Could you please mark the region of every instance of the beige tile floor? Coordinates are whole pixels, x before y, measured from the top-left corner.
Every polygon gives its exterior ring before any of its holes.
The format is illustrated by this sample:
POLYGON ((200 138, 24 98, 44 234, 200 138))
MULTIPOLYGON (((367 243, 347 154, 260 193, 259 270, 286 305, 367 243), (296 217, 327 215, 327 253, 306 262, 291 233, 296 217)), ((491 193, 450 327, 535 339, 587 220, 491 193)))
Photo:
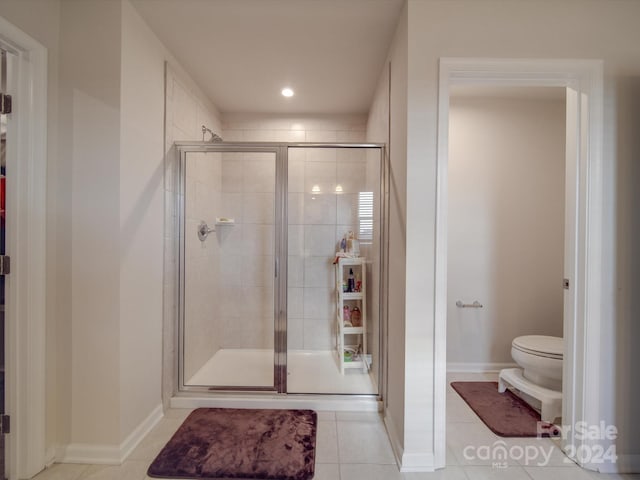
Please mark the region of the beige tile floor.
MULTIPOLYGON (((393 454, 380 415, 373 413, 319 412, 316 467, 315 480, 481 480, 490 479, 529 480, 640 480, 640 475, 601 475, 586 471, 569 462, 565 462, 563 453, 549 440, 524 439, 508 439, 507 446, 519 441, 522 446, 543 442, 545 447, 553 450, 548 466, 525 465, 523 461, 509 463, 508 468, 495 468, 486 462, 469 460, 462 454, 464 447, 471 444, 480 445, 490 445, 499 438, 487 429, 456 393, 448 385, 447 396, 447 465, 445 469, 432 473, 400 473, 395 463, 393 454)), ((171 410, 154 430, 141 443, 122 466, 56 464, 35 477, 36 480, 145 480, 148 466, 188 414, 189 410, 171 410)), ((460 380, 495 379, 495 376, 469 375, 450 375, 449 381, 460 380)))

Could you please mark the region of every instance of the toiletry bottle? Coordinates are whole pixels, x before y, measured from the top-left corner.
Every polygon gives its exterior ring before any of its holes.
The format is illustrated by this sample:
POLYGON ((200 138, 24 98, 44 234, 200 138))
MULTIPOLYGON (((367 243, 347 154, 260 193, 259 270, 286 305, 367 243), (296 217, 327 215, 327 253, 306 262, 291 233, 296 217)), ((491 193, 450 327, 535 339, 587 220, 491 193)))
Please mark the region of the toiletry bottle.
POLYGON ((346 246, 346 252, 352 255, 353 255, 353 245, 354 235, 353 231, 349 231, 347 235, 346 246))
POLYGON ((349 308, 346 304, 343 308, 343 322, 345 326, 351 326, 351 313, 349 308))
POLYGON ((342 252, 346 252, 347 244, 346 234, 342 239, 340 243, 340 248, 342 252))
POLYGON ((362 320, 361 313, 360 309, 356 306, 355 305, 351 312, 351 322, 354 327, 358 327, 362 326, 362 320))
POLYGON ((350 268, 348 279, 348 292, 355 292, 355 279, 353 271, 354 270, 350 268))

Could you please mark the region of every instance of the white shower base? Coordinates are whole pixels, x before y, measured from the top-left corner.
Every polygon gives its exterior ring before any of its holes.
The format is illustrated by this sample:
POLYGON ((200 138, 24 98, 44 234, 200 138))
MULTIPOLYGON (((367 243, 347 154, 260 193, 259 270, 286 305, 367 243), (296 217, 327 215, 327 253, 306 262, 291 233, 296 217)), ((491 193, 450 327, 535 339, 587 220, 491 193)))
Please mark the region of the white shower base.
POLYGON ((287 360, 288 370, 287 389, 289 393, 321 393, 344 394, 377 394, 377 386, 371 374, 358 369, 349 369, 343 376, 338 369, 335 351, 294 351, 288 351, 287 360))
MULTIPOLYGON (((288 393, 319 394, 346 394, 373 395, 377 394, 377 386, 371 374, 358 370, 350 370, 342 375, 338 369, 334 351, 298 351, 294 350, 287 353, 288 370, 287 387, 288 393)), ((221 349, 213 355, 193 377, 185 385, 199 386, 273 386, 273 351, 265 349, 221 349)))

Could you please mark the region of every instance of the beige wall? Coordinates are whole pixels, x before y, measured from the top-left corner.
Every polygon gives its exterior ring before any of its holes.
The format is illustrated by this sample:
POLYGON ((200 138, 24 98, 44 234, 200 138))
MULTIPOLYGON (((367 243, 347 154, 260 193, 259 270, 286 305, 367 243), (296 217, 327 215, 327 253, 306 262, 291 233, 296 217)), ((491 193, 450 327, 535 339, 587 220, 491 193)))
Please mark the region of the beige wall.
POLYGON ((119 340, 120 272, 120 216, 120 60, 121 38, 121 4, 117 2, 62 2, 60 39, 61 61, 60 95, 62 120, 60 126, 61 142, 70 158, 71 218, 71 444, 119 444, 120 438, 120 344, 119 340))
POLYGON ((163 266, 160 260, 163 254, 164 216, 163 194, 164 190, 163 134, 164 128, 164 65, 166 51, 129 3, 122 3, 122 27, 120 122, 120 310, 119 314, 120 330, 120 403, 122 407, 120 418, 120 443, 160 404, 162 356, 162 286, 163 266))
POLYGON ((532 334, 562 336, 563 294, 564 206, 565 104, 563 99, 499 97, 497 93, 485 97, 480 90, 477 97, 452 96, 449 115, 448 206, 448 274, 447 365, 456 369, 500 368, 500 363, 513 364, 510 352, 511 342, 516 336, 532 334), (477 300, 483 305, 483 309, 462 309, 455 306, 457 299, 467 304, 477 300))

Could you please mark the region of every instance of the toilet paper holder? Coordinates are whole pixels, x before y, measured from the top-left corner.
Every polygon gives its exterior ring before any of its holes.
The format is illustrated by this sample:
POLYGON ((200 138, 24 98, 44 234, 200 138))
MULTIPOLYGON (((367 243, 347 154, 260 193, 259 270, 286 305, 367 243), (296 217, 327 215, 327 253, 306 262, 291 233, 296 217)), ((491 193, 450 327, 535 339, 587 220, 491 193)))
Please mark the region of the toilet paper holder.
POLYGON ((471 304, 465 304, 461 301, 460 300, 456 301, 456 306, 459 308, 483 308, 482 304, 476 300, 471 304))

